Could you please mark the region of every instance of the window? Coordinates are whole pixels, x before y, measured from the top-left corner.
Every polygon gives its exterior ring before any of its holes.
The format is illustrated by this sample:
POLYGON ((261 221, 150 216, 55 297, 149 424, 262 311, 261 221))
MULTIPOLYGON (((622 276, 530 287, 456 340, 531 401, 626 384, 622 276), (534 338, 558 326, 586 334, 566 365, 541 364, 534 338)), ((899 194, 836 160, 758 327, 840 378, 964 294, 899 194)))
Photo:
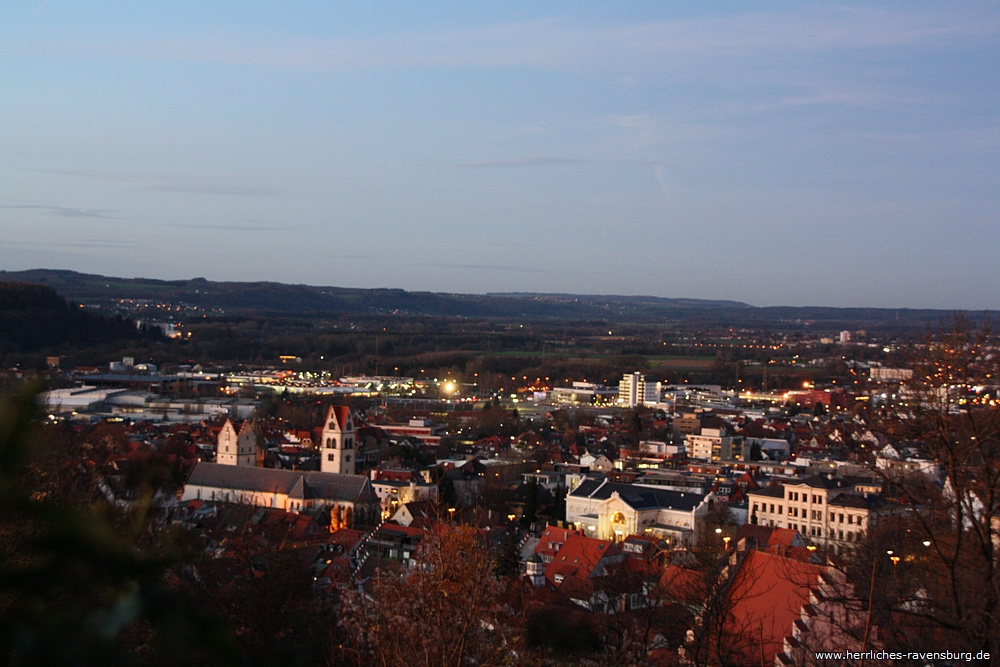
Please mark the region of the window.
POLYGON ((844 523, 844 516, 843 514, 839 514, 838 517, 838 523, 844 523))
POLYGON ((328 461, 335 461, 336 456, 335 455, 334 453, 329 453, 328 456, 328 461))
POLYGON ((792 515, 796 517, 798 517, 798 508, 792 508, 792 515))
POLYGON ((835 516, 832 512, 830 513, 829 514, 829 520, 830 522, 834 522, 835 520, 835 516))
POLYGON ((350 455, 348 454, 346 455, 345 456, 345 463, 349 463, 351 459, 350 455))
POLYGON ((774 514, 775 508, 774 504, 771 504, 770 507, 770 512, 774 514))
POLYGON ((853 525, 854 521, 854 519, 853 515, 848 515, 847 518, 847 523, 853 525))
POLYGON ((778 508, 778 514, 781 514, 783 509, 781 505, 779 505, 778 508))

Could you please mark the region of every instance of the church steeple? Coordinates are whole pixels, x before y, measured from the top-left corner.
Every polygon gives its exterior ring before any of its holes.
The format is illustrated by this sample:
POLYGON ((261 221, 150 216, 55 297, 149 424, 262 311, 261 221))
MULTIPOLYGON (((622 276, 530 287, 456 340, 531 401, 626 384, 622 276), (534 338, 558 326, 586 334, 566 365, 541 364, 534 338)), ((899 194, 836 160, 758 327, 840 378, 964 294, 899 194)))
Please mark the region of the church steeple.
POLYGON ((346 474, 355 474, 355 430, 349 408, 345 406, 331 406, 328 411, 324 425, 319 449, 321 457, 321 471, 326 472, 346 474))

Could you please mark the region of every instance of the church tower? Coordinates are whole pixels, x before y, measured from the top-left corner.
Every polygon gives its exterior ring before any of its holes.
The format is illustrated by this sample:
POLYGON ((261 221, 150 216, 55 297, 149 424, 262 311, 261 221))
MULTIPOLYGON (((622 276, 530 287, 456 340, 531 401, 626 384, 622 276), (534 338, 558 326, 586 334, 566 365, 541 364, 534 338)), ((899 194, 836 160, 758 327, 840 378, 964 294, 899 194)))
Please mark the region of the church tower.
POLYGON ((254 423, 248 419, 243 422, 238 432, 231 420, 227 419, 218 436, 217 445, 216 462, 220 464, 256 467, 258 462, 258 453, 259 443, 254 423))
POLYGON ((320 444, 321 466, 321 472, 347 474, 355 474, 355 444, 356 434, 349 408, 345 406, 330 406, 324 425, 320 444))

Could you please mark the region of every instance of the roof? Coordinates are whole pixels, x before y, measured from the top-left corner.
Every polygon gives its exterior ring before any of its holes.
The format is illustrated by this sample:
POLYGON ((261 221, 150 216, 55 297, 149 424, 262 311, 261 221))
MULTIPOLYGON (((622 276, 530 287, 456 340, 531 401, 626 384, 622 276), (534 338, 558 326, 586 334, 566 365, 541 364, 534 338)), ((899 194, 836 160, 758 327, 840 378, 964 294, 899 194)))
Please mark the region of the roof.
POLYGON ((817 585, 824 571, 822 567, 799 560, 786 558, 763 551, 749 551, 734 578, 727 594, 732 605, 725 630, 734 646, 743 646, 747 652, 748 664, 762 661, 773 665, 775 656, 784 650, 784 637, 793 634, 792 625, 801 618, 803 606, 809 603, 810 589, 817 585), (757 636, 750 642, 737 640, 750 630, 757 636))
POLYGON ((888 503, 883 496, 871 494, 861 495, 857 495, 842 493, 829 500, 828 506, 837 507, 843 507, 873 510, 884 508, 888 503))
POLYGON ((327 423, 333 423, 341 431, 346 430, 350 422, 350 410, 347 406, 337 405, 331 405, 327 414, 327 423))
POLYGON ((218 488, 225 490, 284 494, 296 498, 346 501, 363 504, 379 502, 367 476, 248 467, 198 462, 187 481, 188 485, 218 488))
POLYGON ((591 498, 599 500, 609 499, 615 492, 627 504, 634 509, 669 509, 691 511, 703 502, 705 495, 691 492, 682 492, 623 483, 610 482, 606 480, 592 479, 588 478, 568 495, 578 498, 591 498))
POLYGON ((598 566, 604 558, 620 555, 618 548, 610 540, 602 540, 576 535, 570 535, 546 569, 545 575, 551 582, 556 574, 561 574, 565 577, 587 578, 600 574, 598 566))
POLYGON ((787 482, 786 485, 791 486, 800 486, 804 484, 812 488, 819 488, 831 490, 834 489, 850 487, 851 485, 841 478, 830 477, 816 474, 794 482, 787 482))

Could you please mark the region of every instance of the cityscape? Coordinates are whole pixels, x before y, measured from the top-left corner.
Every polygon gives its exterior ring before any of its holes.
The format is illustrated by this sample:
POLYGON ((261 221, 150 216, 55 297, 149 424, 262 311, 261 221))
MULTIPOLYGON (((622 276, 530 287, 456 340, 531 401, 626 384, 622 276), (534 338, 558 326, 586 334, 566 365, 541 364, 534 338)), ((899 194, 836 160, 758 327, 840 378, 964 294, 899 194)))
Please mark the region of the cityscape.
POLYGON ((854 665, 947 666, 1000 663, 1000 334, 997 247, 1000 10, 991 3, 696 5, 521 3, 151 3, 88 6, 44 0, 4 5, 0 14, 0 309, 0 665, 32 666, 215 667, 768 667, 854 665))

